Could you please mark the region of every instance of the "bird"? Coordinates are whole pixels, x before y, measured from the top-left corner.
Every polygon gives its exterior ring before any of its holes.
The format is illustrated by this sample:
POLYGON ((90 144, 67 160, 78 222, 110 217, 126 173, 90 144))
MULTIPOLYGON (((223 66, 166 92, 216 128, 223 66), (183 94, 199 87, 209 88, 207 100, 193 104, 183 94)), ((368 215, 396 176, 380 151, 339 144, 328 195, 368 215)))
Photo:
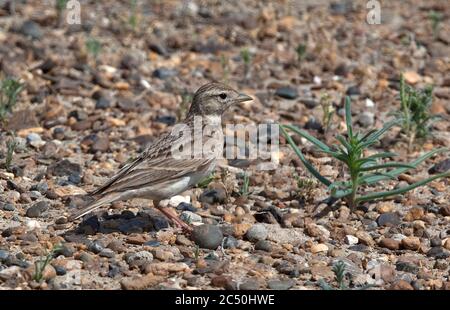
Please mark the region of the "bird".
POLYGON ((222 154, 218 152, 199 152, 198 146, 224 144, 218 138, 222 132, 222 114, 232 105, 252 100, 253 98, 237 91, 226 84, 215 82, 210 82, 200 87, 194 94, 190 108, 184 120, 177 124, 173 128, 192 131, 195 135, 180 134, 181 130, 172 130, 162 135, 153 143, 147 147, 132 161, 124 166, 103 184, 89 194, 91 202, 80 210, 73 213, 67 219, 72 222, 105 205, 118 201, 124 201, 135 198, 143 198, 152 200, 155 207, 177 226, 187 231, 191 231, 191 226, 179 219, 175 212, 171 212, 169 208, 162 207, 160 201, 177 195, 194 186, 214 171, 217 160, 222 154), (173 150, 189 150, 193 148, 196 153, 181 156, 173 150), (194 138, 199 130, 195 129, 201 119, 200 144, 194 144, 199 142, 194 138))

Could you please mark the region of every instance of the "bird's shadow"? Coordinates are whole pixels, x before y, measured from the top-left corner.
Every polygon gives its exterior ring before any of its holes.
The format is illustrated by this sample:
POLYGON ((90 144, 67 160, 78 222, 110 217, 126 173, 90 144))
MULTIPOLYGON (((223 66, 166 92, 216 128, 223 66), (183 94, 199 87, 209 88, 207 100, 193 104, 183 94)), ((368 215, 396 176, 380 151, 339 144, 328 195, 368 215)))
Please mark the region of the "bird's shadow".
POLYGON ((79 236, 94 235, 98 233, 103 234, 119 233, 127 235, 135 233, 154 232, 162 229, 169 228, 169 221, 161 214, 157 213, 157 211, 149 209, 151 210, 140 211, 136 214, 130 211, 126 210, 119 214, 110 215, 106 213, 90 215, 84 218, 80 223, 75 225, 64 233, 63 236, 79 236))

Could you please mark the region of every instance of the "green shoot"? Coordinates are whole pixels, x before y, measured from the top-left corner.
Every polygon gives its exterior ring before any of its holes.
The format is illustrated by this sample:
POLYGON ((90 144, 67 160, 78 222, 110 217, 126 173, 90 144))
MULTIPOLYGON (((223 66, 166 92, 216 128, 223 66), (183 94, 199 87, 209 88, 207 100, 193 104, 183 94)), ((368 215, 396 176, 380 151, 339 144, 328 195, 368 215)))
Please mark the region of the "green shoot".
POLYGON ((251 56, 250 52, 248 48, 243 48, 240 53, 240 55, 244 63, 245 76, 244 80, 247 80, 249 76, 250 72, 251 56))
POLYGON ((364 156, 364 151, 378 142, 383 135, 393 127, 399 124, 402 120, 394 120, 386 123, 383 128, 376 130, 372 130, 364 134, 354 132, 352 125, 351 112, 351 105, 350 98, 347 96, 345 105, 347 132, 347 136, 337 135, 336 139, 339 144, 330 147, 305 131, 291 125, 282 125, 280 128, 287 141, 309 172, 323 184, 328 187, 331 196, 337 199, 343 199, 352 211, 361 203, 403 194, 411 190, 424 185, 437 179, 450 176, 450 172, 438 174, 421 181, 394 190, 379 192, 365 193, 361 193, 361 187, 373 185, 381 181, 395 179, 399 175, 409 170, 414 169, 422 162, 434 155, 449 150, 446 148, 442 148, 431 151, 421 156, 411 163, 391 162, 383 162, 383 160, 396 156, 396 153, 385 152, 379 153, 369 156, 364 156), (344 180, 330 180, 321 174, 305 157, 302 152, 287 132, 287 129, 303 137, 316 146, 320 151, 329 155, 342 163, 345 166, 349 176, 344 180))
POLYGON ((297 195, 302 198, 306 201, 312 201, 314 198, 314 192, 317 186, 317 182, 314 179, 310 178, 302 178, 297 175, 294 175, 295 180, 296 178, 297 184, 297 195))
POLYGON ((66 9, 68 0, 56 0, 56 3, 55 3, 57 11, 58 11, 58 14, 62 14, 60 13, 66 9))
POLYGON ((433 36, 436 38, 438 34, 439 25, 443 18, 442 13, 432 10, 429 14, 429 19, 431 20, 432 26, 433 36))
POLYGON ((97 39, 93 38, 89 38, 86 42, 86 48, 88 53, 93 56, 93 57, 96 61, 101 51, 101 44, 97 39))
POLYGON ((335 111, 335 110, 332 103, 331 98, 328 94, 323 94, 320 99, 320 104, 322 108, 323 113, 322 120, 322 124, 324 128, 324 129, 325 134, 330 128, 331 122, 332 122, 335 111))
POLYGON ((402 119, 402 131, 407 137, 409 149, 411 149, 417 139, 426 139, 430 134, 431 121, 438 117, 431 115, 430 110, 432 103, 432 87, 428 87, 423 90, 417 90, 406 84, 403 76, 401 76, 400 87, 400 100, 401 106, 399 112, 393 114, 402 119))
POLYGON ((250 181, 249 177, 247 173, 244 173, 243 176, 243 181, 241 187, 239 191, 239 195, 243 197, 247 197, 249 193, 249 185, 250 181))
POLYGON ((41 281, 43 277, 43 273, 46 267, 51 261, 54 257, 55 253, 56 253, 61 250, 61 244, 56 244, 58 245, 54 245, 52 249, 44 258, 40 259, 35 262, 35 271, 33 276, 33 280, 40 282, 41 281))
POLYGON ((17 104, 17 98, 19 94, 23 89, 24 85, 16 80, 15 79, 7 78, 0 82, 0 121, 3 121, 8 113, 12 112, 13 107, 17 104))
MULTIPOLYGON (((345 284, 345 277, 347 273, 348 273, 346 269, 347 269, 346 264, 342 261, 337 261, 333 266, 332 270, 334 274, 335 278, 333 279, 335 280, 337 284, 337 288, 335 288, 331 285, 326 282, 322 279, 321 278, 318 282, 319 286, 324 290, 350 290, 351 288, 345 284)), ((365 285, 360 287, 356 287, 353 289, 359 290, 363 290, 372 287, 372 285, 365 285)))
POLYGON ((16 140, 13 138, 7 142, 7 152, 5 162, 5 169, 8 170, 10 168, 13 157, 14 152, 16 148, 17 144, 16 140))
POLYGON ((307 49, 305 44, 299 44, 296 48, 296 50, 295 50, 297 54, 297 59, 299 63, 303 61, 305 59, 306 55, 306 53, 307 49))
POLYGON ((210 175, 201 180, 197 185, 197 187, 202 188, 207 188, 208 185, 213 181, 215 177, 214 174, 210 174, 210 175))
POLYGON ((130 7, 131 5, 131 12, 128 22, 130 26, 133 31, 137 31, 136 30, 138 24, 137 7, 137 0, 131 0, 130 7))

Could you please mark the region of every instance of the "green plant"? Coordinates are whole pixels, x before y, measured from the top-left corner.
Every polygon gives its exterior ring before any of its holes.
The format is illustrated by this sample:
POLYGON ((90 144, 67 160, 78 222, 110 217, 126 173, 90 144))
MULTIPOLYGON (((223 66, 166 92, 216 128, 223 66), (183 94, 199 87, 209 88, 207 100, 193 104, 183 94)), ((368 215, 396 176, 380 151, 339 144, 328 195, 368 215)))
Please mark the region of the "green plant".
POLYGON ((0 120, 4 120, 7 114, 10 113, 17 102, 17 98, 19 94, 23 89, 24 85, 16 80, 11 78, 7 78, 1 81, 0 88, 0 120))
POLYGON ((306 45, 301 43, 301 44, 298 45, 295 50, 297 54, 297 59, 299 63, 303 61, 305 59, 306 55, 307 48, 306 45))
POLYGON ((244 63, 245 76, 245 80, 247 80, 248 77, 250 72, 251 56, 250 52, 248 48, 243 48, 240 53, 240 55, 244 63))
MULTIPOLYGON (((347 273, 346 266, 344 262, 342 261, 338 261, 333 265, 332 270, 334 274, 335 278, 334 280, 337 282, 337 288, 335 288, 331 285, 326 282, 325 280, 321 279, 318 282, 319 286, 324 290, 348 290, 351 288, 345 284, 345 277, 347 273)), ((363 290, 372 287, 372 285, 365 285, 360 287, 356 287, 355 289, 359 290, 363 290)))
POLYGON ((314 179, 310 178, 302 178, 297 175, 294 175, 295 180, 296 178, 297 184, 297 190, 298 196, 303 197, 305 201, 311 201, 314 197, 314 191, 317 187, 317 183, 314 179))
POLYGON ((323 113, 322 120, 322 124, 325 132, 327 132, 329 129, 334 116, 335 110, 332 104, 331 97, 327 94, 326 93, 321 96, 320 100, 320 104, 322 108, 323 113))
POLYGON ((65 8, 66 10, 68 0, 56 0, 56 1, 55 5, 58 12, 59 15, 65 8))
POLYGON ((137 27, 138 22, 137 9, 137 0, 131 0, 130 7, 131 5, 131 12, 128 22, 132 30, 135 31, 137 27))
POLYGON ((214 180, 215 177, 213 173, 211 174, 200 181, 197 185, 197 187, 202 188, 206 188, 209 184, 210 183, 214 180))
POLYGON ((56 253, 61 250, 62 246, 59 244, 55 245, 54 245, 51 251, 47 253, 47 254, 44 258, 38 259, 35 263, 35 269, 33 277, 33 280, 40 282, 41 281, 43 277, 43 273, 46 267, 51 261, 54 257, 55 253, 56 253))
POLYGON ((401 124, 403 133, 406 135, 408 142, 409 150, 417 139, 424 139, 429 136, 430 132, 431 121, 439 117, 431 114, 430 110, 432 103, 432 87, 429 86, 422 90, 417 90, 406 84, 402 74, 400 82, 400 112, 392 113, 403 120, 401 124))
POLYGON ((13 138, 7 142, 7 152, 5 162, 5 169, 8 170, 9 170, 12 160, 15 149, 17 145, 17 143, 15 139, 13 138))
POLYGON ((99 54, 101 50, 101 44, 97 39, 93 38, 89 38, 86 42, 86 46, 87 52, 93 56, 95 60, 97 59, 99 54))
POLYGON ((247 197, 249 193, 249 184, 250 182, 249 175, 246 173, 243 174, 243 179, 241 187, 239 191, 239 195, 245 197, 247 197))
POLYGON ((439 25, 443 18, 442 13, 432 10, 429 14, 429 19, 430 19, 432 24, 433 36, 436 37, 437 37, 439 25))
POLYGON ((450 172, 438 174, 436 175, 401 188, 388 191, 365 193, 360 193, 361 187, 374 185, 383 180, 396 179, 397 176, 411 169, 414 169, 422 162, 436 154, 447 150, 447 148, 436 149, 425 154, 408 164, 397 162, 390 162, 380 163, 379 160, 394 157, 396 153, 386 152, 378 153, 368 156, 364 156, 364 151, 378 142, 381 137, 390 129, 398 124, 401 120, 396 119, 385 124, 384 127, 378 130, 372 130, 364 134, 354 132, 352 124, 350 98, 346 97, 345 106, 347 133, 347 137, 338 134, 335 139, 340 143, 331 147, 304 131, 292 125, 281 125, 280 128, 287 141, 309 172, 323 184, 327 186, 333 198, 345 200, 348 206, 353 210, 361 203, 371 201, 405 193, 413 189, 424 185, 439 178, 450 176, 450 172), (323 152, 331 156, 342 163, 347 169, 348 172, 346 180, 336 180, 333 182, 319 173, 316 169, 305 157, 301 151, 289 135, 286 130, 290 130, 308 140, 323 152))
POLYGON ((224 83, 228 83, 229 77, 229 58, 226 56, 222 54, 220 57, 220 61, 222 69, 223 75, 223 77, 224 83))

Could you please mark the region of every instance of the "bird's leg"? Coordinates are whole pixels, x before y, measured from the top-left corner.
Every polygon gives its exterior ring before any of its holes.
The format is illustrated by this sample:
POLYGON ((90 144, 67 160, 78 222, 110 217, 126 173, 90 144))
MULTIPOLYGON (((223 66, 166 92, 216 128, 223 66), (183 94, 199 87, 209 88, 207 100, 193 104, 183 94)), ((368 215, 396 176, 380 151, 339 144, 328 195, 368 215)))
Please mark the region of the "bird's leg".
POLYGON ((177 226, 182 228, 184 231, 188 232, 192 232, 192 228, 186 223, 179 218, 176 214, 171 212, 172 210, 169 208, 165 208, 161 206, 159 201, 154 201, 154 206, 177 226))

